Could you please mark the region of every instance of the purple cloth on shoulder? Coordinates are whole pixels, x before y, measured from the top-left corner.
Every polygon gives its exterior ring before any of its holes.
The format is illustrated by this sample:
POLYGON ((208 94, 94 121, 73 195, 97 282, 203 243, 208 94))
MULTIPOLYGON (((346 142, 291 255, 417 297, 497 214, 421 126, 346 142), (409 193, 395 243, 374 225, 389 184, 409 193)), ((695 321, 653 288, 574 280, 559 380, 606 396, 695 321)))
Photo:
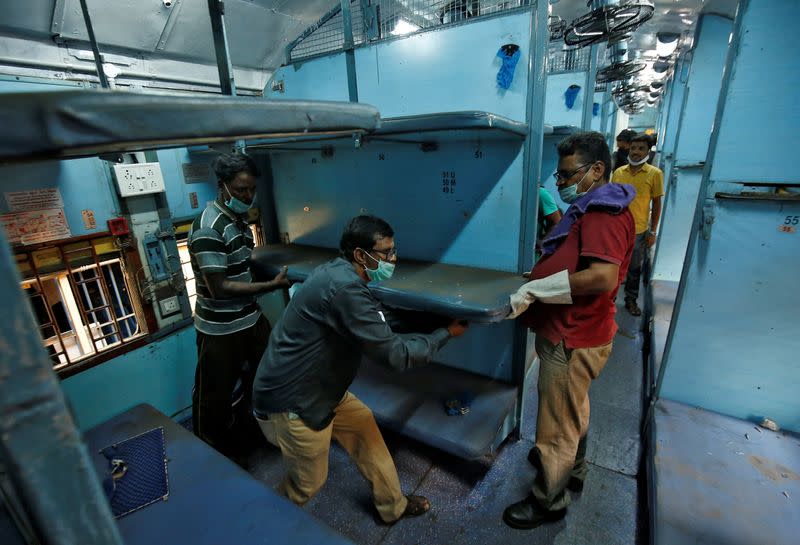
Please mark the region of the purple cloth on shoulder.
POLYGON ((631 185, 614 183, 609 182, 589 192, 578 199, 569 207, 561 220, 542 242, 542 255, 548 255, 554 253, 567 236, 573 224, 585 213, 592 210, 599 210, 615 215, 622 213, 634 198, 636 194, 635 188, 631 185))

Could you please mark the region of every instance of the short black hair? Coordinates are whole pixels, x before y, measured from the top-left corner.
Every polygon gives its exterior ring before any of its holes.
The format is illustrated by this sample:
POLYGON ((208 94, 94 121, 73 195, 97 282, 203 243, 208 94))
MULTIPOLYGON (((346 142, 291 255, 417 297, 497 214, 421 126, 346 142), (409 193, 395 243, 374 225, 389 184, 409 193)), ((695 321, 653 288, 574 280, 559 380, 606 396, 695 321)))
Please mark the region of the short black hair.
POLYGON ((621 140, 625 142, 630 142, 637 136, 637 132, 631 129, 624 129, 617 135, 616 139, 621 140))
POLYGON ((233 153, 231 154, 220 154, 213 162, 212 167, 217 177, 219 183, 227 183, 234 179, 239 172, 246 172, 255 177, 259 176, 260 172, 252 158, 243 153, 233 153))
POLYGON ((651 136, 642 132, 641 134, 638 134, 631 139, 631 143, 636 142, 643 142, 647 144, 648 148, 653 145, 653 140, 651 136))
POLYGON ((601 133, 592 131, 593 132, 582 132, 571 135, 560 142, 557 147, 558 154, 561 158, 575 154, 579 157, 581 163, 594 163, 598 161, 603 162, 605 168, 604 179, 608 179, 611 174, 611 155, 607 144, 604 137, 601 133))
POLYGON ((353 252, 358 248, 368 251, 373 248, 376 241, 382 238, 393 237, 394 232, 391 226, 384 220, 375 216, 369 215, 359 215, 350 220, 345 228, 340 241, 340 252, 342 256, 350 262, 354 262, 353 252))

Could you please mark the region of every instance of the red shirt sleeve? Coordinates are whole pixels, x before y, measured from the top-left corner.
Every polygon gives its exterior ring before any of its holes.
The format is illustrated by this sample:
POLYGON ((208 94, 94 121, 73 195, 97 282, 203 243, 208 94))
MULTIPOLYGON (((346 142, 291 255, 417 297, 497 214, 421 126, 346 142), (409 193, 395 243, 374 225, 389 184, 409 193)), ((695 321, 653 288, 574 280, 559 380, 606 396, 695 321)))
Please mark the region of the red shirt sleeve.
POLYGON ((580 233, 580 256, 585 257, 591 257, 619 265, 623 263, 630 249, 633 245, 635 236, 633 219, 629 211, 625 210, 622 214, 613 215, 605 212, 591 211, 583 215, 580 233))

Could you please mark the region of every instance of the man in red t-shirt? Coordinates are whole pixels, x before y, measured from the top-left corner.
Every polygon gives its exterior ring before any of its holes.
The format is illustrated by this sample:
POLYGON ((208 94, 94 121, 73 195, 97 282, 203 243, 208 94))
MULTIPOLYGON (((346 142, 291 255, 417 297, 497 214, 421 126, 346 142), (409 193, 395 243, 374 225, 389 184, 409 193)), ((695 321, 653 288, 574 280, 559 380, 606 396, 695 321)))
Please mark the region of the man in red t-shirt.
POLYGON ((566 490, 581 491, 587 470, 585 455, 589 416, 589 388, 608 360, 617 326, 614 319, 616 294, 627 273, 635 238, 634 220, 627 206, 635 196, 635 190, 626 184, 610 184, 611 162, 610 153, 601 133, 591 132, 572 135, 558 144, 559 162, 555 176, 561 199, 571 205, 560 222, 543 241, 543 255, 529 275, 532 280, 511 296, 512 318, 521 314, 536 334, 536 350, 540 364, 538 386, 538 413, 535 444, 528 458, 539 470, 528 498, 507 507, 502 517, 511 527, 528 529, 563 518, 571 498, 566 490))

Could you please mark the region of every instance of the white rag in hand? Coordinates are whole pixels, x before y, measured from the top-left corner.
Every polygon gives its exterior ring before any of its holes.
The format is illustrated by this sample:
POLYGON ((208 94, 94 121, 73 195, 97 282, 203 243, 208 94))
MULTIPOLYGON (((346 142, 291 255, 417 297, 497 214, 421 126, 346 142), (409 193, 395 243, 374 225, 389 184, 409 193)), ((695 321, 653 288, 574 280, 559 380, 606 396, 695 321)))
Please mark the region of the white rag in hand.
POLYGON ((514 319, 525 311, 536 299, 549 304, 572 304, 571 292, 569 282, 569 274, 566 269, 547 277, 531 281, 523 285, 514 293, 510 295, 511 312, 505 319, 514 319))

